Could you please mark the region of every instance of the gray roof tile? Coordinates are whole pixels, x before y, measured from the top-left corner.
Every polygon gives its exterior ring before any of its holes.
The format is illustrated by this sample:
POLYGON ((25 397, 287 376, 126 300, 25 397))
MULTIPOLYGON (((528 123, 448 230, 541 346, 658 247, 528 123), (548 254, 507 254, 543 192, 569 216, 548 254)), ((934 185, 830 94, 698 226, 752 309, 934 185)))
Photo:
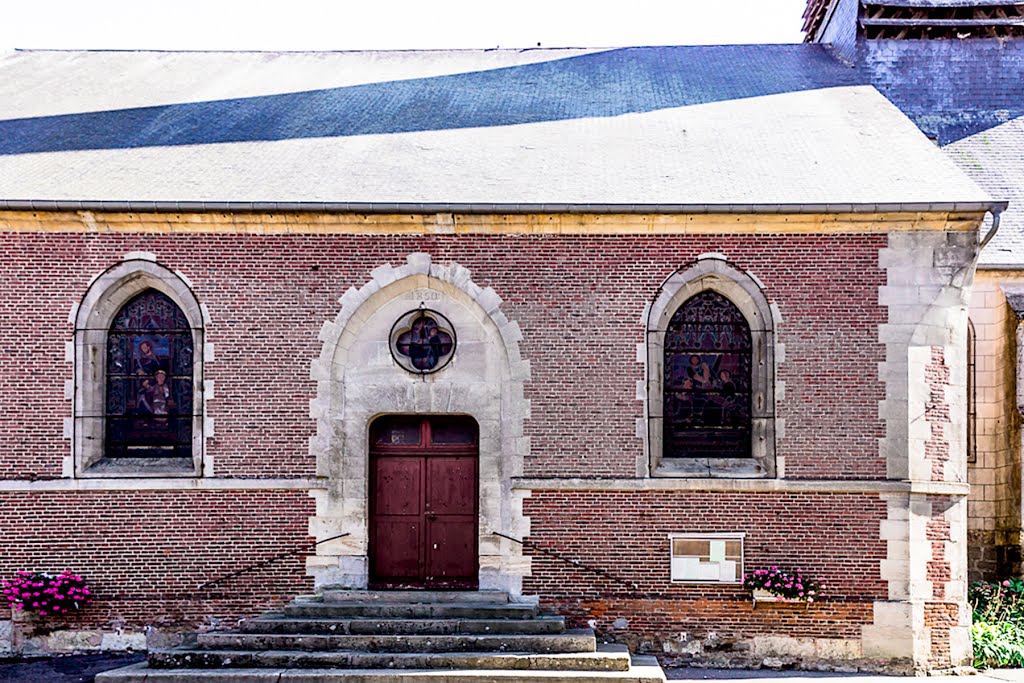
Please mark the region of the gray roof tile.
POLYGON ((287 53, 20 52, 0 57, 0 200, 66 200, 160 202, 286 202, 546 204, 550 205, 611 204, 868 204, 988 201, 987 195, 959 171, 899 110, 818 45, 759 45, 578 50, 287 53))

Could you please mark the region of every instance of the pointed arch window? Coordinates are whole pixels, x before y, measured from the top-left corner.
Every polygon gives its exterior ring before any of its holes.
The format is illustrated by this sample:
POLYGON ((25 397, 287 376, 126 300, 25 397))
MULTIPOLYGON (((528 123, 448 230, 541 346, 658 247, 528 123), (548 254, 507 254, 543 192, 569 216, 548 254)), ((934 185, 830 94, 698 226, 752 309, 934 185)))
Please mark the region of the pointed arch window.
POLYGON ((715 255, 699 259, 666 278, 647 314, 647 470, 653 477, 776 477, 775 448, 775 356, 775 317, 758 280, 715 255))
POLYGON ((205 342, 205 315, 188 282, 176 272, 146 257, 119 262, 96 277, 87 289, 75 313, 73 421, 71 425, 74 477, 195 477, 213 469, 204 457, 206 439, 212 436, 212 421, 205 417, 204 360, 212 346, 205 342))
POLYGON ((108 458, 138 457, 147 458, 161 457, 192 458, 193 350, 192 332, 184 313, 167 295, 151 289, 138 294, 124 305, 114 318, 107 338, 105 454, 108 458))
POLYGON ((669 458, 748 458, 751 454, 751 363, 752 342, 750 328, 743 315, 728 298, 709 289, 690 298, 673 315, 666 331, 664 350, 664 457, 669 458))

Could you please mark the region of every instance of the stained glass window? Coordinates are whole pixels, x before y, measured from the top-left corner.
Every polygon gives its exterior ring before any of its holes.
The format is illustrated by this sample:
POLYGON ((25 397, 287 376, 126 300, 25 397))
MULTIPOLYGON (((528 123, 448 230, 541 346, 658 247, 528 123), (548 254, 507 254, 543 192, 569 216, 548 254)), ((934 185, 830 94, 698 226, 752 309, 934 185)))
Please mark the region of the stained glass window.
POLYGON ((666 332, 664 352, 664 458, 745 458, 751 456, 751 413, 752 349, 750 329, 743 315, 733 303, 717 292, 706 290, 687 300, 673 315, 666 332))
POLYGON ((191 328, 181 309, 167 296, 155 290, 147 290, 127 302, 117 314, 108 333, 106 375, 106 456, 111 457, 192 457, 193 359, 193 345, 191 328))
POLYGON ((426 374, 440 370, 450 361, 454 353, 456 344, 454 329, 449 320, 440 313, 422 308, 408 312, 395 321, 391 334, 391 353, 400 366, 413 373, 426 374))

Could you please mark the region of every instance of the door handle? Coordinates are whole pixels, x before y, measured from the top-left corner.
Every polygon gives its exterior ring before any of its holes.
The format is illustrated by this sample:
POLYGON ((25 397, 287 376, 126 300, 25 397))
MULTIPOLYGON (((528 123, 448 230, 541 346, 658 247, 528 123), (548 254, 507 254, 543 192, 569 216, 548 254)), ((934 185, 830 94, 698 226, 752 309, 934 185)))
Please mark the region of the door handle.
POLYGON ((436 520, 437 516, 436 514, 432 513, 428 513, 425 515, 427 520, 436 520))

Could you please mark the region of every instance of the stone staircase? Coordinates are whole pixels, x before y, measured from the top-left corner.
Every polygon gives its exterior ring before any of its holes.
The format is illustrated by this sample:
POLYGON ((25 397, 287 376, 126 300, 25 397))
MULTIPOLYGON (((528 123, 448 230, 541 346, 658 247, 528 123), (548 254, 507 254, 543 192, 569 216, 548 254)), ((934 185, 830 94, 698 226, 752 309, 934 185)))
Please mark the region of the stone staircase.
POLYGON ((563 617, 539 614, 535 606, 510 602, 507 594, 494 591, 362 591, 325 589, 319 596, 299 597, 280 613, 270 613, 244 622, 238 630, 199 634, 196 644, 149 652, 149 661, 97 675, 95 683, 182 683, 186 681, 208 681, 212 683, 481 683, 489 681, 519 683, 665 683, 664 674, 653 657, 631 657, 624 645, 598 645, 591 629, 566 629, 563 617))

